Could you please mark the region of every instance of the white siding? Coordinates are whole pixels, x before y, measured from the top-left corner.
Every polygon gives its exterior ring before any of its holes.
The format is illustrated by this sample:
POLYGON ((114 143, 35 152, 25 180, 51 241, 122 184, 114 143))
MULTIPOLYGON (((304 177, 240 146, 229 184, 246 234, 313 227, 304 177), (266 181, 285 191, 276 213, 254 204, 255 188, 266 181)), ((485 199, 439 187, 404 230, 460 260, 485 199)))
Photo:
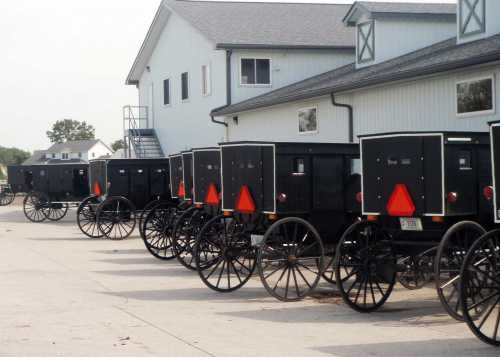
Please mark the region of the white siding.
MULTIPOLYGON (((409 82, 378 87, 337 96, 337 101, 341 103, 354 104, 354 135, 401 131, 486 131, 488 127, 487 123, 498 118, 496 114, 483 116, 457 117, 456 110, 455 85, 457 81, 494 74, 496 81, 496 108, 500 102, 500 64, 489 68, 475 69, 409 82)), ((290 103, 255 111, 238 114, 238 125, 230 121, 228 136, 230 141, 245 140, 306 141, 311 142, 348 142, 348 118, 346 109, 333 107, 328 96, 311 100, 290 103), (298 131, 297 109, 311 106, 317 106, 318 134, 300 135, 298 131)))
POLYGON ((354 51, 338 50, 236 50, 232 53, 231 64, 232 102, 235 103, 299 81, 353 62, 354 60, 354 51), (240 85, 240 58, 271 58, 271 76, 272 82, 270 86, 256 86, 240 85))
POLYGON ((154 122, 149 125, 155 128, 164 152, 167 155, 192 147, 211 146, 224 139, 225 135, 224 127, 211 123, 209 116, 211 109, 226 104, 225 61, 225 51, 214 51, 214 45, 205 38, 195 29, 179 16, 172 13, 149 62, 150 72, 144 70, 139 87, 139 97, 140 105, 146 106, 153 102, 154 122), (212 80, 212 95, 202 97, 201 66, 209 64, 211 68, 212 80), (189 101, 181 102, 181 72, 189 72, 189 101), (171 88, 171 103, 168 107, 163 105, 163 82, 165 78, 170 78, 171 88), (153 96, 152 101, 148 96, 151 84, 153 84, 153 96))
POLYGON ((102 143, 100 142, 99 142, 91 148, 88 152, 89 153, 83 153, 83 155, 82 159, 86 160, 90 160, 98 158, 102 156, 108 155, 112 155, 112 151, 102 143))
POLYGON ((375 20, 375 60, 356 64, 360 68, 382 62, 414 51, 453 37, 456 35, 456 23, 452 21, 441 21, 437 20, 433 21, 425 20, 427 21, 404 19, 406 20, 393 20, 386 19, 382 20, 375 20))

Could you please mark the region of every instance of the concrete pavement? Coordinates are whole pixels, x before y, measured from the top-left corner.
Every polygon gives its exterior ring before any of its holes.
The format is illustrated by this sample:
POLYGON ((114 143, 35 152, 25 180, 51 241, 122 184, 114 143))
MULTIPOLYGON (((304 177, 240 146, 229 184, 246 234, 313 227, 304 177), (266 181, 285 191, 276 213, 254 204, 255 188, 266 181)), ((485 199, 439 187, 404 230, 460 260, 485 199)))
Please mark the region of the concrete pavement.
POLYGON ((185 269, 175 262, 161 262, 149 255, 137 234, 124 241, 89 240, 80 233, 75 223, 74 211, 61 222, 35 224, 26 222, 20 205, 0 207, 0 357, 37 356, 105 357, 112 356, 353 356, 440 356, 498 356, 500 351, 479 342, 463 324, 455 322, 444 313, 433 290, 428 288, 415 292, 409 292, 398 288, 381 311, 369 315, 357 313, 344 306, 328 284, 324 284, 316 296, 297 303, 282 303, 268 296, 257 277, 239 291, 229 294, 218 294, 205 287, 196 274, 185 269))

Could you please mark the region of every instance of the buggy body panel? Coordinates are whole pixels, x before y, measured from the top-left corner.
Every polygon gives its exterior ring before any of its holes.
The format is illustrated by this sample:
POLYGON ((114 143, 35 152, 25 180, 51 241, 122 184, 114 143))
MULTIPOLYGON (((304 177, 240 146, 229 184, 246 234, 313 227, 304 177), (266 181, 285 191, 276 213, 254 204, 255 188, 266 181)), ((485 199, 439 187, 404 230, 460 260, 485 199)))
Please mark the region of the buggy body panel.
POLYGON ((201 148, 199 149, 193 149, 193 202, 196 204, 206 204, 205 200, 207 196, 210 185, 215 185, 218 194, 220 193, 221 187, 221 165, 220 148, 201 148))
POLYGON ((193 200, 193 155, 192 151, 186 151, 182 153, 182 165, 183 169, 182 178, 183 178, 185 194, 184 199, 191 201, 193 200))
POLYGON ((487 133, 437 132, 421 133, 393 133, 364 136, 360 137, 361 156, 362 160, 363 215, 376 215, 391 216, 389 210, 392 197, 396 195, 396 186, 404 186, 414 206, 413 213, 399 216, 417 217, 432 216, 471 216, 484 214, 488 204, 481 192, 491 181, 491 169, 489 169, 489 145, 487 133), (458 195, 455 203, 447 199, 449 194, 458 195))
POLYGON ((179 188, 183 179, 183 162, 181 153, 176 155, 171 155, 169 158, 170 177, 171 197, 175 199, 179 198, 179 188))

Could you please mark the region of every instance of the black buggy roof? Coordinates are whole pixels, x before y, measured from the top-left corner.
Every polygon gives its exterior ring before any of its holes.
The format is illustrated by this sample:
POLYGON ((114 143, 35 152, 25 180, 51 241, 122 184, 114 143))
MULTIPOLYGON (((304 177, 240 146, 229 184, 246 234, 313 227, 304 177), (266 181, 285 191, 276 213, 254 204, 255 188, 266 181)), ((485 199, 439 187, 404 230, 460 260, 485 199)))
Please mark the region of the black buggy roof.
POLYGON ((221 148, 235 146, 272 146, 275 148, 275 152, 279 154, 359 154, 359 145, 356 143, 329 143, 307 142, 283 142, 261 141, 235 141, 233 142, 224 142, 219 144, 221 148))

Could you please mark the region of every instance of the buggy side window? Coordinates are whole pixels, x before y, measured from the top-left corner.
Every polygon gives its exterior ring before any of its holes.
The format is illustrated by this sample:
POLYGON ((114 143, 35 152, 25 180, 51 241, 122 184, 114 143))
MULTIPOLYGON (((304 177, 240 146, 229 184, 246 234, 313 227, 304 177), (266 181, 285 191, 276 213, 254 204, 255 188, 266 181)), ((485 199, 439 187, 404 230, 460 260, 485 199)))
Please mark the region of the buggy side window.
POLYGON ((293 170, 292 175, 297 176, 305 175, 305 159, 303 158, 295 158, 293 162, 293 170))
POLYGON ((350 159, 350 175, 361 175, 361 159, 357 158, 353 158, 355 159, 350 159))
POLYGON ((472 169, 472 165, 471 158, 472 155, 470 151, 460 151, 458 154, 458 160, 459 170, 470 170, 472 169))

